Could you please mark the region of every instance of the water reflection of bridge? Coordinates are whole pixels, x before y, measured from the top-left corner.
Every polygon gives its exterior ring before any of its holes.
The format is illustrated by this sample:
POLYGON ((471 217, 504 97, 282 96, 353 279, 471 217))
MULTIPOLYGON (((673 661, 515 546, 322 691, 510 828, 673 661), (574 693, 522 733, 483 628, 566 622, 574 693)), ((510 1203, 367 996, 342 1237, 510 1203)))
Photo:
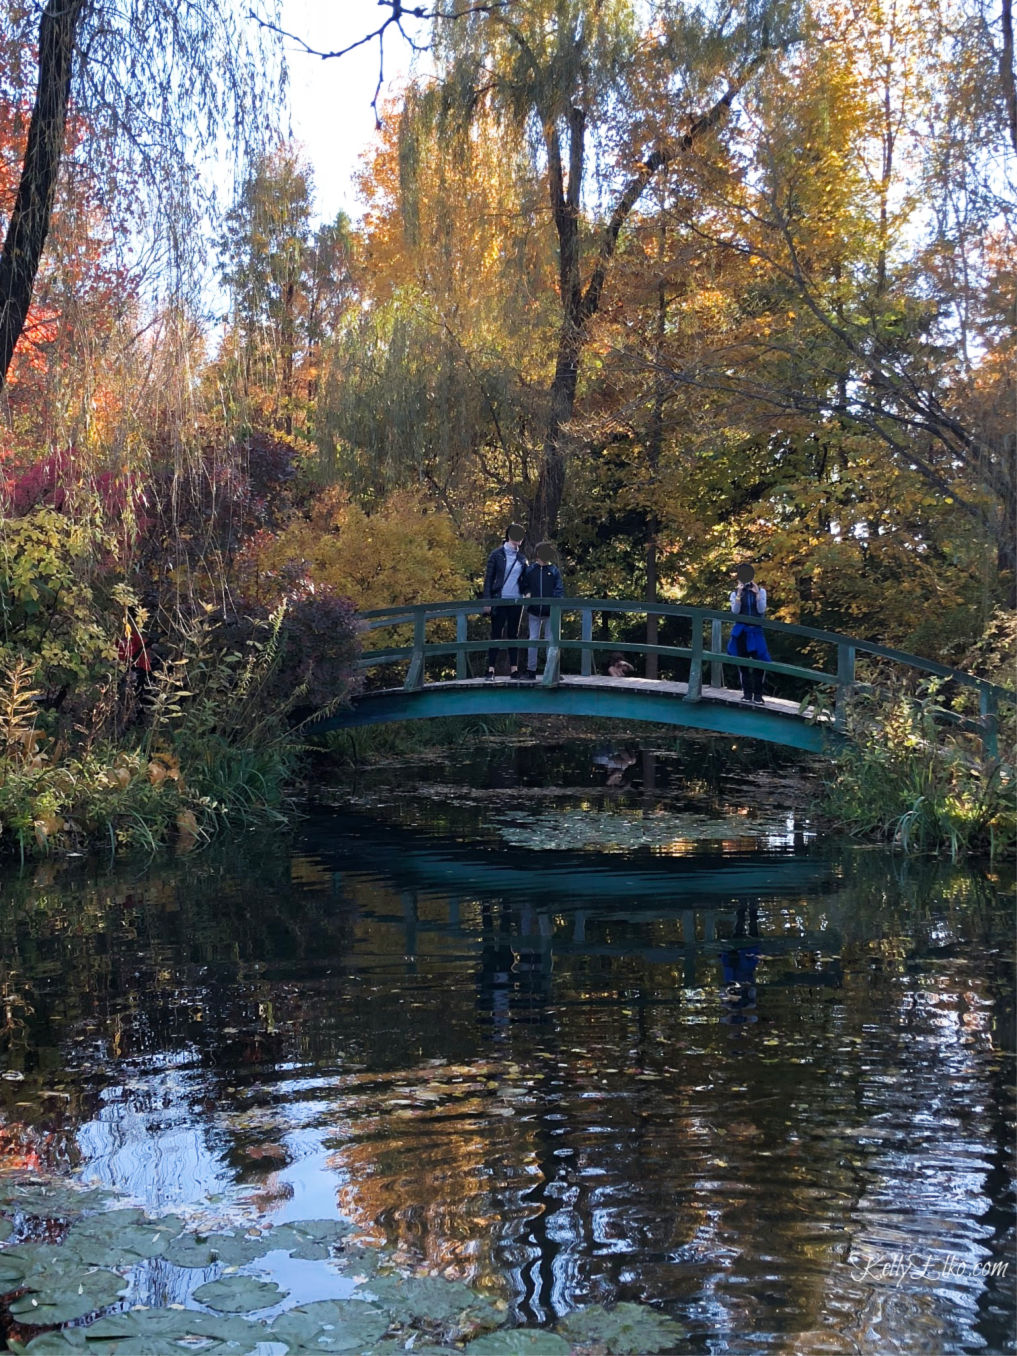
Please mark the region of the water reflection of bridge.
MULTIPOLYGON (((312 843, 316 859, 333 870, 337 884, 348 874, 378 876, 398 891, 400 910, 372 907, 372 920, 403 932, 403 954, 412 965, 427 935, 480 937, 482 970, 493 948, 509 946, 515 955, 514 967, 550 976, 556 963, 626 957, 681 971, 681 983, 692 984, 698 963, 718 958, 733 945, 726 919, 771 898, 814 900, 839 888, 840 872, 831 861, 789 852, 699 849, 684 857, 558 851, 550 853, 451 844, 411 830, 400 829, 398 851, 374 820, 351 815, 340 820, 341 836, 312 843), (648 944, 647 931, 655 924, 668 935, 648 944)), ((840 934, 826 930, 753 938, 761 954, 775 957, 804 952, 838 955, 840 934)))
MULTIPOLYGON (((702 1242, 720 1228, 700 1205, 716 1172, 704 1086, 719 1083, 718 1103, 734 1116, 739 1140, 763 1138, 750 1119, 785 1104, 795 1084, 775 1056, 763 1071, 756 1046, 740 1038, 759 1020, 773 1033, 790 1006, 813 1015, 842 998, 841 932, 825 925, 824 901, 844 887, 838 864, 799 853, 695 848, 687 858, 579 852, 549 854, 439 842, 424 832, 380 830, 377 824, 351 815, 341 820, 331 841, 307 844, 370 929, 371 946, 404 969, 409 994, 420 998, 420 978, 454 955, 455 990, 430 1016, 447 1022, 471 1003, 493 1056, 520 1063, 533 1077, 494 1076, 512 1111, 509 1131, 492 1115, 480 1140, 471 1109, 468 1134, 451 1103, 418 1133, 417 1148, 436 1164, 453 1164, 469 1207, 502 1219, 496 1254, 511 1283, 520 1319, 549 1322, 583 1284, 582 1273, 610 1275, 628 1253, 687 1288, 696 1284, 702 1242), (681 1161, 672 1173, 654 1167, 666 1151, 681 1161), (656 1198, 657 1181, 668 1183, 670 1206, 656 1198), (617 1182, 629 1182, 622 1200, 617 1182)), ((425 1227, 447 1238, 447 1205, 396 1207, 380 1196, 378 1213, 404 1237, 411 1256, 425 1227)), ((766 1170, 727 1143, 721 1155, 735 1154, 732 1184, 766 1170)), ((358 1182, 385 1171, 357 1159, 358 1182)), ((405 1016, 426 1028, 426 1006, 405 1016)))
POLYGON ((787 850, 748 850, 743 839, 732 839, 731 848, 718 850, 716 844, 681 843, 675 853, 571 851, 548 852, 483 844, 472 846, 401 826, 396 832, 367 815, 329 816, 327 836, 308 829, 307 849, 334 871, 374 871, 401 887, 454 896, 466 894, 529 900, 542 907, 572 910, 586 901, 628 900, 635 909, 645 902, 681 901, 690 906, 715 907, 743 895, 765 896, 824 893, 835 887, 839 872, 829 861, 787 850))

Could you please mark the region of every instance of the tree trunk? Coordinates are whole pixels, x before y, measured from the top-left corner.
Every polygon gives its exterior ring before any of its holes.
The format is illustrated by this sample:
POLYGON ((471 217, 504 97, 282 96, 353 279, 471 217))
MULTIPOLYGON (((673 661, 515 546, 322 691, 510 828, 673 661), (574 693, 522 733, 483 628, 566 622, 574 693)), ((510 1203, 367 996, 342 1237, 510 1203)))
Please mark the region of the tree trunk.
MULTIPOLYGON (((667 229, 665 216, 662 212, 659 233, 659 270, 654 357, 656 373, 654 380, 654 400, 646 449, 651 476, 656 480, 663 444, 663 411, 667 393, 667 384, 664 380, 661 361, 666 333, 668 304, 666 288, 665 262, 667 229)), ((657 601, 658 575, 658 517, 652 510, 647 516, 646 575, 645 600, 648 607, 657 601)), ((657 644, 659 639, 659 617, 648 610, 646 622, 646 643, 651 646, 657 644)), ((659 672, 659 656, 654 653, 646 653, 645 676, 649 679, 657 679, 659 672)))
POLYGON ((0 258, 0 389, 4 383, 30 307, 34 285, 49 227, 63 150, 76 34, 85 0, 48 0, 40 21, 37 85, 19 186, 0 258))
POLYGON ((1001 20, 1003 39, 1000 61, 1000 71, 1004 102, 1006 107, 1009 132, 1012 146, 1017 150, 1017 90, 1015 86, 1014 63, 1014 45, 1012 7, 1011 0, 1002 0, 1001 20))
POLYGON ((550 407, 536 492, 530 517, 529 533, 534 543, 553 537, 564 492, 566 475, 565 456, 565 428, 574 411, 581 345, 577 337, 569 333, 569 327, 566 321, 563 326, 555 372, 550 391, 550 407))
POLYGON ((724 118, 738 92, 766 57, 766 49, 753 58, 716 103, 696 120, 677 142, 651 152, 621 191, 601 235, 595 262, 584 290, 581 275, 581 245, 578 224, 585 149, 585 111, 574 106, 568 114, 569 168, 566 185, 559 134, 552 119, 545 123, 549 192, 559 248, 559 293, 562 310, 556 366, 550 390, 542 461, 528 530, 534 541, 554 536, 566 482, 566 430, 574 412, 580 360, 589 335, 589 323, 598 312, 604 286, 621 231, 649 182, 724 118))

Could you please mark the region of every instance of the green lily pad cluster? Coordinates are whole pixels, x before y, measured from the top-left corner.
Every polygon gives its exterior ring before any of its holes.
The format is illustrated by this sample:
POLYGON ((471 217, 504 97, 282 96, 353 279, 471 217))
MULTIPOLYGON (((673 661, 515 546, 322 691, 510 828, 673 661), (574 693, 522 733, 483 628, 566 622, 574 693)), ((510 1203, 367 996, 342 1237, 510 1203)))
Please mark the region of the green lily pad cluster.
POLYGON ((685 1330, 652 1310, 631 1304, 584 1309, 568 1316, 554 1333, 544 1329, 504 1329, 508 1307, 458 1281, 378 1273, 378 1250, 348 1249, 343 1260, 356 1265, 358 1288, 351 1298, 302 1304, 271 1314, 285 1303, 288 1294, 275 1283, 237 1270, 276 1250, 311 1260, 327 1259, 354 1228, 343 1220, 293 1221, 256 1233, 193 1234, 178 1215, 153 1219, 134 1208, 100 1209, 109 1196, 32 1186, 0 1190, 0 1205, 13 1213, 13 1220, 1 1216, 0 1241, 25 1234, 35 1221, 59 1221, 64 1230, 61 1243, 20 1241, 0 1247, 0 1293, 19 1334, 9 1338, 9 1350, 28 1356, 63 1356, 74 1352, 97 1356, 175 1356, 188 1352, 222 1356, 307 1356, 311 1353, 343 1353, 347 1356, 382 1356, 386 1353, 458 1351, 469 1356, 567 1356, 577 1349, 605 1356, 634 1356, 676 1350, 685 1330), (198 1286, 191 1297, 199 1309, 179 1306, 122 1308, 131 1270, 153 1259, 196 1270, 219 1266, 225 1273, 198 1286))

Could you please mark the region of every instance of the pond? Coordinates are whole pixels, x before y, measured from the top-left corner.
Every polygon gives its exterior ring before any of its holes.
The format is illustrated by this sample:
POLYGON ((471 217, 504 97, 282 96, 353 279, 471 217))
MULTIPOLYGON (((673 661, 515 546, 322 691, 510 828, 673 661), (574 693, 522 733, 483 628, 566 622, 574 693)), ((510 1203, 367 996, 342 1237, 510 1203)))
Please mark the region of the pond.
MULTIPOLYGON (((359 1295, 374 1267, 465 1282, 497 1304, 508 1326, 550 1329, 581 1307, 636 1303, 680 1324, 664 1349, 688 1353, 1009 1352, 1015 1347, 1013 879, 821 840, 809 820, 810 792, 779 759, 750 769, 704 743, 670 748, 488 740, 420 764, 393 762, 353 781, 307 818, 295 840, 250 839, 158 865, 46 864, 2 876, 3 1162, 13 1246, 52 1230, 18 1195, 51 1176, 115 1191, 117 1200, 206 1232, 345 1218, 352 1226, 350 1259, 278 1248, 241 1262, 241 1273, 278 1285, 276 1309, 359 1295)), ((134 1270, 124 1303, 183 1303, 229 1268, 187 1269, 161 1257, 134 1270)), ((419 1333, 391 1346, 383 1349, 425 1349, 419 1333)))

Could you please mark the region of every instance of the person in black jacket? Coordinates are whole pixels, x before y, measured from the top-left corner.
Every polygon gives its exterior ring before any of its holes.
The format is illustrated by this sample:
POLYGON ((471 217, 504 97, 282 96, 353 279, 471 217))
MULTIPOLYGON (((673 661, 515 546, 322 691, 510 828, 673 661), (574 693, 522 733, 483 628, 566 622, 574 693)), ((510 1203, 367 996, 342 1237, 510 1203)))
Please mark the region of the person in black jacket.
MULTIPOLYGON (((502 546, 491 552, 487 562, 482 596, 492 601, 492 605, 484 610, 491 613, 491 642, 504 638, 513 641, 517 638, 521 613, 521 578, 527 567, 527 561, 522 549, 525 529, 517 524, 511 524, 506 531, 506 538, 502 546), (508 605, 498 605, 494 600, 515 600, 508 605)), ((500 646, 492 644, 488 651, 486 678, 493 681, 500 646)), ((508 652, 511 678, 519 676, 517 666, 518 648, 510 644, 508 652)))
MULTIPOLYGON (((531 599, 559 598, 565 595, 562 576, 555 561, 556 552, 553 543, 544 541, 538 544, 534 552, 534 561, 523 573, 520 586, 523 594, 531 599)), ((529 638, 531 642, 543 638, 550 641, 550 606, 543 601, 535 603, 531 601, 527 609, 529 638)), ((515 673, 515 678, 536 680, 537 646, 530 646, 527 655, 527 669, 515 673)))

